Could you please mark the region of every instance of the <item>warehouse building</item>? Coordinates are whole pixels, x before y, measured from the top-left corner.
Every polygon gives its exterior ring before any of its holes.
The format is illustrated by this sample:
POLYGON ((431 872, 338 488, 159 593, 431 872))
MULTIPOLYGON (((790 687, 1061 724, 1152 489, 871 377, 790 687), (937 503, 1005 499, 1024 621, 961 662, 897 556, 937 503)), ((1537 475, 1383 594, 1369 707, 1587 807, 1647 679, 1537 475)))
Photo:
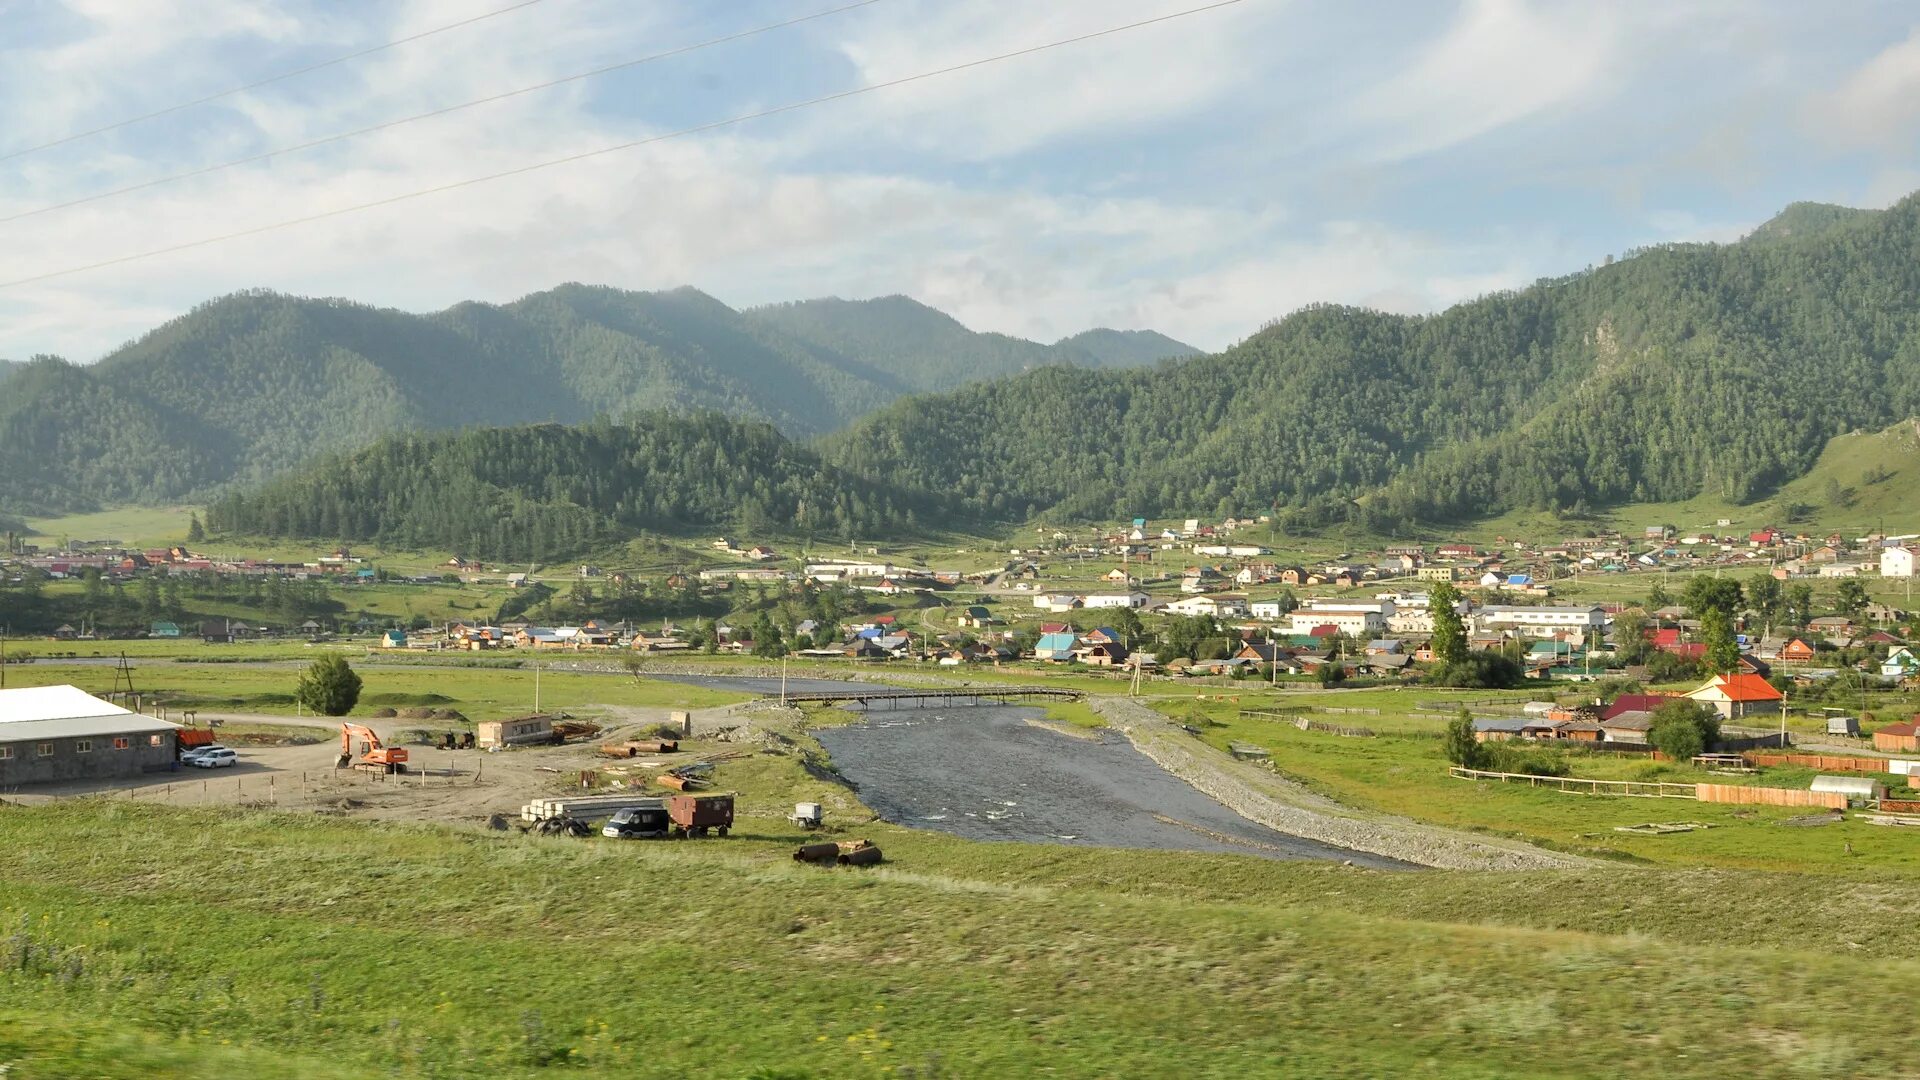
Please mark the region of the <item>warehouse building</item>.
POLYGON ((37 783, 117 778, 175 767, 177 725, 126 710, 70 685, 0 690, 0 791, 37 783))

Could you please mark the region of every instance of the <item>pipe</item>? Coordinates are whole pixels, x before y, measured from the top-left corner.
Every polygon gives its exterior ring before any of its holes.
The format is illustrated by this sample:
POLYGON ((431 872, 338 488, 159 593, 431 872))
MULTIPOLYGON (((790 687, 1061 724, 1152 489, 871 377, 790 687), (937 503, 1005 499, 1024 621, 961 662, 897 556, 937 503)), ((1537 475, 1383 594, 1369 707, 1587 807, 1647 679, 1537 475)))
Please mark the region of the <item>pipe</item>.
POLYGON ((841 853, 837 844, 830 842, 801 845, 794 853, 793 857, 796 862, 834 864, 840 857, 841 853))
POLYGON ((838 864, 848 866, 862 866, 879 863, 882 859, 881 849, 875 846, 870 846, 842 853, 838 857, 838 864))

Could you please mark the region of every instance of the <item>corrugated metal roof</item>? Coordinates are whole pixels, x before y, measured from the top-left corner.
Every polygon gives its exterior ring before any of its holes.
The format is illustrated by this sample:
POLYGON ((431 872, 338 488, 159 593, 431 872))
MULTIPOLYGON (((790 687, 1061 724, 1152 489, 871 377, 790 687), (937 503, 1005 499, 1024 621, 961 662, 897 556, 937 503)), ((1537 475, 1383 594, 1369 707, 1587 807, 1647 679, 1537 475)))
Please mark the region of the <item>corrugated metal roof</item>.
POLYGON ((179 725, 134 713, 68 685, 0 690, 0 741, 15 742, 51 739, 176 731, 179 725))
POLYGON ((96 697, 70 685, 49 686, 0 690, 0 724, 6 723, 104 716, 114 714, 130 714, 128 710, 96 697))

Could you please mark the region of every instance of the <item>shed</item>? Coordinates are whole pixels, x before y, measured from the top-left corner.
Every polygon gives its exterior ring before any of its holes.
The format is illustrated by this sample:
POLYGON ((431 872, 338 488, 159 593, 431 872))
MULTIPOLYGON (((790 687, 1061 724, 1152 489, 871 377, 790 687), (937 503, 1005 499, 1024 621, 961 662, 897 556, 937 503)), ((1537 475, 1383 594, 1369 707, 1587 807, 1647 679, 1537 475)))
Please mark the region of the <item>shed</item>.
POLYGON ((482 748, 504 747, 514 745, 534 745, 551 743, 553 739, 552 717, 544 715, 532 715, 510 719, 481 722, 476 727, 477 744, 482 748))
POLYGON ((1857 803, 1881 800, 1885 794, 1884 785, 1874 777, 1827 775, 1814 776, 1810 786, 1810 791, 1845 795, 1850 803, 1857 803))
POLYGON ((1473 719, 1473 729, 1476 742, 1505 741, 1520 737, 1524 721, 1517 718, 1503 717, 1487 717, 1473 719))

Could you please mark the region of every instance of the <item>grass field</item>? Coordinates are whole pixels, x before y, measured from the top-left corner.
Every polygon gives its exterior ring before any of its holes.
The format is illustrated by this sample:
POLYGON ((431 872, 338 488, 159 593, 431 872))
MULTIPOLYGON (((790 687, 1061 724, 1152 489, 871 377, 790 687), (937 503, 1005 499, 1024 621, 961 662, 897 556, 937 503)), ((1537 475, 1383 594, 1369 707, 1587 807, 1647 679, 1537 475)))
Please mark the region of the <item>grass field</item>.
POLYGON ((1233 857, 1026 848, 887 830, 888 868, 866 873, 797 867, 781 837, 675 844, 564 841, 254 813, 226 815, 96 803, 0 812, 0 923, 7 931, 0 1055, 11 1076, 529 1076, 557 1068, 581 1076, 822 1077, 1426 1075, 1430 1077, 1893 1075, 1912 1059, 1920 1040, 1854 1001, 1862 984, 1904 985, 1920 970, 1884 885, 1810 889, 1802 878, 1609 871, 1578 874, 1395 874, 1233 857))
MULTIPOLYGON (((1236 695, 1239 701, 1157 699, 1152 704, 1173 718, 1190 723, 1204 714, 1203 739, 1221 750, 1233 741, 1267 748, 1277 771, 1345 804, 1453 827, 1514 837, 1560 850, 1652 865, 1703 866, 1870 875, 1884 873, 1920 876, 1920 842, 1899 830, 1876 827, 1858 819, 1812 827, 1790 823, 1814 813, 1804 809, 1700 803, 1692 800, 1588 796, 1510 783, 1464 781, 1449 777, 1440 737, 1448 717, 1440 713, 1413 713, 1414 692, 1383 691, 1321 696, 1291 695, 1270 703, 1281 708, 1380 708, 1380 715, 1314 714, 1313 719, 1375 731, 1371 739, 1295 729, 1290 723, 1239 713, 1270 704, 1256 695, 1236 695), (1615 832, 1615 827, 1665 821, 1695 821, 1714 827, 1689 833, 1653 836, 1615 832)), ((1807 787, 1813 770, 1784 767, 1753 775, 1713 773, 1688 765, 1567 751, 1575 776, 1598 779, 1807 787)), ((1450 695, 1426 691, 1417 700, 1465 696, 1485 699, 1489 694, 1450 695)))
MULTIPOLYGON (((442 668, 425 666, 361 664, 355 668, 363 679, 362 700, 352 715, 365 718, 384 705, 429 703, 458 711, 474 722, 534 712, 535 673, 532 669, 442 668)), ((135 686, 141 694, 170 708, 294 715, 298 711, 293 697, 299 666, 239 664, 144 664, 134 666, 135 686)), ((540 709, 590 714, 606 707, 700 708, 746 700, 751 695, 715 690, 669 681, 545 670, 539 676, 540 709)), ((8 668, 7 687, 70 684, 101 695, 113 689, 117 668, 112 665, 82 665, 43 661, 8 668)))

